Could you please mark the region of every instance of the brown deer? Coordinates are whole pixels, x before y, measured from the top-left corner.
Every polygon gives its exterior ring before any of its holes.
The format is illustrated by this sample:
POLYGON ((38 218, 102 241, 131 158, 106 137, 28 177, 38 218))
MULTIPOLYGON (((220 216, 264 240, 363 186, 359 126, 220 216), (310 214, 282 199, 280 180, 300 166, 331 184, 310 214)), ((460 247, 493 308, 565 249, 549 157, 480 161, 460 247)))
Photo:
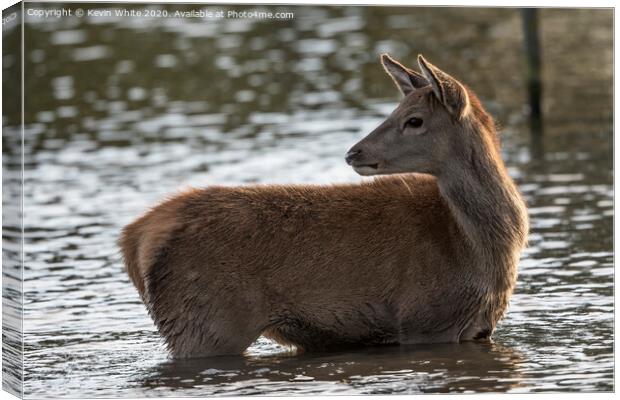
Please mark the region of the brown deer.
POLYGON ((128 273, 173 356, 180 357, 241 354, 260 334, 307 351, 325 351, 360 345, 411 344, 488 340, 506 309, 516 281, 518 260, 528 233, 527 209, 502 160, 494 123, 472 91, 419 56, 420 73, 408 69, 384 53, 381 63, 405 96, 392 114, 377 128, 348 152, 345 160, 361 175, 400 174, 358 184, 221 187, 190 190, 162 203, 125 228, 119 242, 128 273))

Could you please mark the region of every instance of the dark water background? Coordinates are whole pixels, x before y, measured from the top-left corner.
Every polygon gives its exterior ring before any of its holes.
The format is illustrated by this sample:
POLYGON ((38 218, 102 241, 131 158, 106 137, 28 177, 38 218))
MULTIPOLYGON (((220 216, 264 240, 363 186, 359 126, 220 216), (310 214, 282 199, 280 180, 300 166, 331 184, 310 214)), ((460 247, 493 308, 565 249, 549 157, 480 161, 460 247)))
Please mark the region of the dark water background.
MULTIPOLYGON (((25 260, 24 281, 25 395, 32 397, 130 396, 249 394, 607 391, 613 390, 613 305, 612 10, 542 10, 541 19, 545 121, 543 147, 533 152, 528 131, 520 13, 515 9, 284 6, 236 7, 296 13, 290 20, 68 17, 26 20, 25 83, 25 260), (507 317, 496 330, 495 343, 382 348, 322 355, 296 355, 262 337, 243 357, 186 361, 169 360, 153 325, 122 268, 115 242, 120 228, 164 196, 189 185, 246 184, 257 182, 342 182, 362 180, 342 161, 346 149, 373 129, 397 103, 398 93, 378 63, 378 54, 386 51, 410 64, 419 52, 472 87, 501 125, 505 160, 529 203, 531 222, 530 245, 521 259, 519 281, 507 317)), ((4 148, 5 186, 18 183, 18 110, 7 104, 4 148)), ((5 214, 4 241, 16 253, 15 216, 5 214)), ((15 271, 4 270, 5 295, 16 296, 15 271)), ((129 6, 134 9, 198 10, 205 6, 129 6)), ((123 6, 86 4, 82 8, 119 8, 123 6)), ((3 64, 6 69, 17 62, 5 54, 3 64)), ((28 8, 60 8, 29 3, 28 8)))

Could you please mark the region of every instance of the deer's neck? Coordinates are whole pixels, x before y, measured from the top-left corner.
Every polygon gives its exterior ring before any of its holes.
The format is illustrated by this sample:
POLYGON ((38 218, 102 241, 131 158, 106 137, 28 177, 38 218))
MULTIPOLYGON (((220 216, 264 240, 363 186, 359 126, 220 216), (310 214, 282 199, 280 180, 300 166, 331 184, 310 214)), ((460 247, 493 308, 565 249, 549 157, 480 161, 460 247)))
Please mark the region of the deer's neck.
MULTIPOLYGON (((466 240, 480 266, 488 268, 501 280, 513 280, 516 275, 516 266, 520 252, 526 241, 528 224, 526 207, 513 181, 507 172, 497 148, 491 143, 480 136, 480 143, 474 143, 470 148, 464 147, 455 158, 451 160, 444 173, 438 176, 438 184, 442 195, 447 202, 462 235, 466 236, 466 240)), ((502 285, 512 286, 513 282, 504 281, 502 285)))

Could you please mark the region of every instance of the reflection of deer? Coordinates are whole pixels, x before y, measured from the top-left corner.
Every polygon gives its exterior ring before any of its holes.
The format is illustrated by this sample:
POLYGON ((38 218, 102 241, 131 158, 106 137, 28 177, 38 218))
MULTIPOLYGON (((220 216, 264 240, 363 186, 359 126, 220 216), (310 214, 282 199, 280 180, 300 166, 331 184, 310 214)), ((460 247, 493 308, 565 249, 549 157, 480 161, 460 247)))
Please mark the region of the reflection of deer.
MULTIPOLYGON (((488 342, 483 343, 469 342, 458 344, 439 344, 415 346, 393 346, 371 347, 348 352, 292 354, 288 353, 265 356, 227 357, 211 358, 207 367, 202 359, 183 359, 169 360, 150 369, 140 383, 146 388, 156 388, 163 394, 162 390, 190 390, 184 395, 192 395, 191 389, 203 396, 220 393, 244 394, 235 390, 248 390, 265 395, 286 394, 284 388, 291 387, 291 381, 301 377, 312 380, 316 385, 312 387, 315 392, 321 388, 321 382, 329 383, 330 390, 348 394, 373 393, 437 393, 470 391, 479 392, 502 392, 525 386, 521 372, 525 361, 524 354, 515 349, 488 342)), ((303 394, 303 387, 296 387, 296 394, 303 394)))
POLYGON ((346 159, 360 175, 418 172, 422 173, 379 178, 370 183, 327 186, 280 186, 216 187, 190 191, 164 202, 124 229, 120 242, 128 272, 173 355, 181 357, 239 354, 262 333, 280 342, 312 351, 372 344, 450 342, 488 338, 506 308, 516 279, 517 262, 528 231, 526 208, 501 159, 494 124, 473 93, 451 77, 419 57, 422 75, 383 55, 383 65, 406 97, 386 121, 348 152, 346 159))

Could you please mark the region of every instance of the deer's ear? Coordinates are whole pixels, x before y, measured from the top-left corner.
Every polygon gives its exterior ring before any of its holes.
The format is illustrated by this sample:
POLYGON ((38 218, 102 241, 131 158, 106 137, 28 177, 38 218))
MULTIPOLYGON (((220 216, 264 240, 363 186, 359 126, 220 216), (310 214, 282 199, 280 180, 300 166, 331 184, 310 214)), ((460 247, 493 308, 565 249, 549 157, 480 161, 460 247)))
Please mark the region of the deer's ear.
POLYGON ((392 58, 386 53, 381 55, 381 61, 385 70, 393 80, 398 88, 405 96, 416 89, 426 86, 428 86, 429 83, 425 77, 419 73, 407 68, 397 61, 392 58))
POLYGON ((422 55, 418 55, 418 62, 421 70, 430 83, 437 98, 446 108, 451 114, 458 118, 462 117, 469 111, 469 98, 466 90, 463 85, 454 78, 436 67, 424 59, 422 55))

